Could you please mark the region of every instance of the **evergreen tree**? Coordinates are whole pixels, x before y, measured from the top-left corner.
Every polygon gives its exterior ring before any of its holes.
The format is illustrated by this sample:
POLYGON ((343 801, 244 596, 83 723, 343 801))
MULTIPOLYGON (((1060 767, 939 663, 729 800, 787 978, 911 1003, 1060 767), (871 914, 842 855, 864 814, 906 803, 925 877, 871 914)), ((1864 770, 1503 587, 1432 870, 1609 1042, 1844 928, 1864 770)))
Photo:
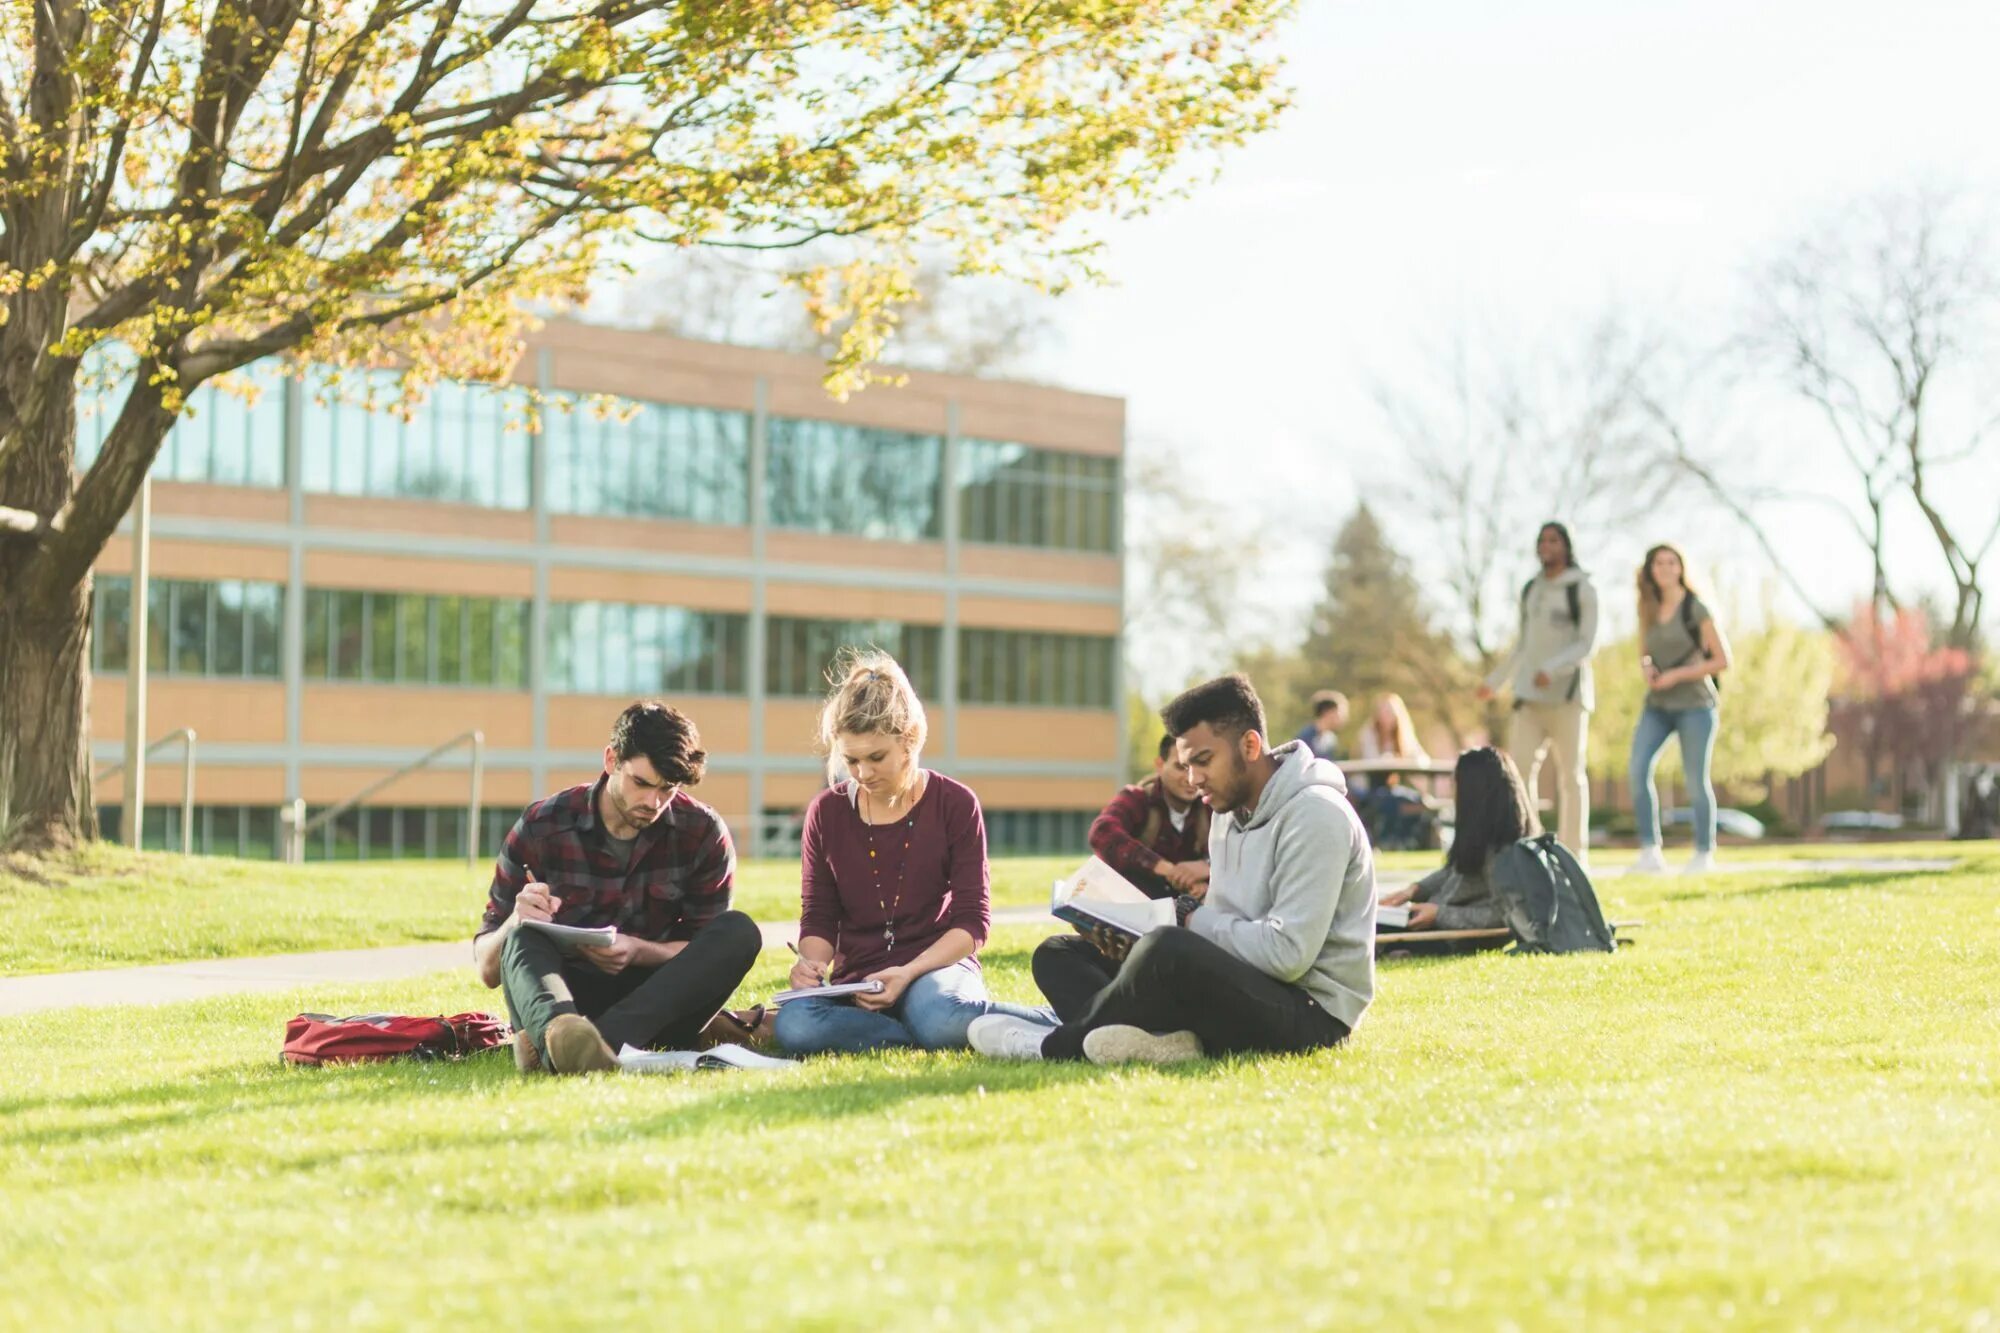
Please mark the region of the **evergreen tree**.
POLYGON ((1384 691, 1402 694, 1422 730, 1441 723, 1462 741, 1479 722, 1479 711, 1471 696, 1475 674, 1450 641, 1432 625, 1423 592, 1407 561, 1393 546, 1372 509, 1365 502, 1341 525, 1327 569, 1323 594, 1308 623, 1292 669, 1278 668, 1273 686, 1281 695, 1265 695, 1274 731, 1286 735, 1309 716, 1308 698, 1316 688, 1338 689, 1351 698, 1353 731, 1365 723, 1375 697, 1384 691))

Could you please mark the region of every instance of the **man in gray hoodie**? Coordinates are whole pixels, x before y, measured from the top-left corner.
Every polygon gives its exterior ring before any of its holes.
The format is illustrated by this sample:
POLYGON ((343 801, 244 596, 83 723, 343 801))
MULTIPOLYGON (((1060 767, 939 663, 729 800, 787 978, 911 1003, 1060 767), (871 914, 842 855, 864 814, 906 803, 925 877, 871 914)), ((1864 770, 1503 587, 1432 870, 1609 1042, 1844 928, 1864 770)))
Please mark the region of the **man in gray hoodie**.
POLYGON ((1000 1058, 1162 1062, 1250 1051, 1297 1052, 1336 1044, 1349 1036, 1373 998, 1375 885, 1370 849, 1338 768, 1295 740, 1271 750, 1262 706, 1248 678, 1234 674, 1194 687, 1161 711, 1197 791, 1212 810, 1210 886, 1205 898, 1177 897, 1178 926, 1156 928, 1133 944, 1119 968, 1078 1019, 1054 1028, 998 1014, 975 1020, 968 1037, 975 1050, 1000 1058))
POLYGON ((1511 683, 1515 703, 1508 748, 1532 798, 1539 790, 1539 773, 1544 754, 1552 750, 1557 772, 1558 837, 1582 861, 1587 855, 1589 788, 1586 768, 1588 719, 1595 702, 1590 661, 1597 633, 1599 599, 1587 575, 1577 567, 1571 537, 1562 523, 1545 523, 1537 535, 1536 552, 1542 571, 1520 593, 1520 630, 1514 648, 1476 692, 1483 701, 1511 683))

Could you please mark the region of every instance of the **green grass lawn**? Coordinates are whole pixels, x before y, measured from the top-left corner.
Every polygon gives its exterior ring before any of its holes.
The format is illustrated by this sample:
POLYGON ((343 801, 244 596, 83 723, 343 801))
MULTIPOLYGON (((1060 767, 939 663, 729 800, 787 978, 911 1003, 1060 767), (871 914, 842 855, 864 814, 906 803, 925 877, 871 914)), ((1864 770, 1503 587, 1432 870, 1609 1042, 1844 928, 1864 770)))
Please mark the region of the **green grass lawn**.
MULTIPOLYGON (((287 1070, 275 1060, 283 1018, 301 1008, 442 1012, 494 1002, 466 973, 386 987, 0 1020, 1 1248, 16 1279, 0 1287, 0 1327, 581 1326, 603 1322, 791 1329, 937 1325, 1124 1328, 1452 1327, 1993 1329, 2000 1313, 2000 854, 1963 848, 1953 872, 1605 881, 1607 911, 1648 921, 1641 944, 1612 958, 1479 957, 1385 965, 1372 1012, 1348 1047, 1310 1057, 1204 1063, 1164 1072, 997 1065, 963 1054, 825 1060, 774 1076, 520 1078, 502 1053, 458 1065, 287 1070)), ((996 992, 1029 999, 1026 957, 1040 930, 1003 929, 987 953, 996 992)), ((776 985, 784 960, 767 953, 745 997, 776 985)))
MULTIPOLYGON (((44 861, 0 860, 0 976, 207 959, 470 939, 485 903, 491 867, 473 870, 460 861, 314 863, 300 868, 271 862, 142 853, 98 843, 71 857, 44 861)), ((796 921, 799 908, 799 867, 795 859, 742 862, 736 904, 761 922, 796 921)), ((994 863, 993 900, 998 907, 1047 903, 1050 881, 1074 868, 1068 859, 1010 858, 994 863)))

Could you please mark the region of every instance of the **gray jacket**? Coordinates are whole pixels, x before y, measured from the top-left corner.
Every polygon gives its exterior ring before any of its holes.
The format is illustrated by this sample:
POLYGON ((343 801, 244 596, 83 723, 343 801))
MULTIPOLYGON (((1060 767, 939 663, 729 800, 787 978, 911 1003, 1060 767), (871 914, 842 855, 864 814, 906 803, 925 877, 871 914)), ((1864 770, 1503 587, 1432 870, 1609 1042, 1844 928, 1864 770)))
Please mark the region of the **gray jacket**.
POLYGON ((1494 892, 1492 882, 1492 860, 1490 856, 1479 873, 1469 876, 1448 865, 1422 878, 1415 887, 1412 902, 1438 904, 1435 928, 1441 930, 1488 929, 1506 926, 1503 905, 1494 892))
POLYGON ((1514 698, 1522 702, 1548 703, 1579 702, 1586 713, 1594 709, 1594 686, 1590 663, 1598 628, 1598 597, 1586 573, 1573 565, 1552 579, 1536 575, 1522 599, 1520 629, 1512 652, 1487 678, 1486 684, 1495 691, 1511 684, 1514 698), (1576 587, 1577 618, 1570 617, 1570 587, 1576 587), (1535 685, 1534 676, 1545 672, 1551 679, 1546 687, 1535 685))
POLYGON ((1353 1030, 1373 998, 1376 892, 1371 850, 1359 819, 1346 797, 1346 783, 1335 764, 1313 757, 1305 745, 1293 740, 1271 752, 1280 763, 1253 810, 1214 821, 1210 837, 1211 883, 1203 906, 1188 918, 1188 928, 1276 980, 1302 987, 1326 1012, 1353 1030))

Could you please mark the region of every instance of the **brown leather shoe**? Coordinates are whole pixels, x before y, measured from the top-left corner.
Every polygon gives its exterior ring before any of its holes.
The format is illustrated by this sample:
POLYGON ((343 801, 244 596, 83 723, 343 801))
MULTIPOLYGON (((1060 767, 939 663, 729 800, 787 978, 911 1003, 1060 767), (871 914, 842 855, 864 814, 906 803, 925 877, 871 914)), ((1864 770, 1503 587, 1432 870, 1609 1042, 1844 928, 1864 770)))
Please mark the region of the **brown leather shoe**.
POLYGON ((775 1046, 774 1015, 761 1004, 744 1010, 720 1010, 702 1029, 695 1044, 696 1050, 705 1050, 717 1045, 728 1044, 767 1048, 775 1046))
POLYGON ((550 1066, 560 1075, 614 1071, 618 1066, 615 1054, 592 1022, 578 1015, 564 1014, 551 1021, 543 1033, 550 1066))
POLYGON ((524 1030, 517 1030, 513 1036, 513 1049, 517 1070, 522 1073, 533 1073, 544 1069, 540 1053, 529 1034, 524 1030))

